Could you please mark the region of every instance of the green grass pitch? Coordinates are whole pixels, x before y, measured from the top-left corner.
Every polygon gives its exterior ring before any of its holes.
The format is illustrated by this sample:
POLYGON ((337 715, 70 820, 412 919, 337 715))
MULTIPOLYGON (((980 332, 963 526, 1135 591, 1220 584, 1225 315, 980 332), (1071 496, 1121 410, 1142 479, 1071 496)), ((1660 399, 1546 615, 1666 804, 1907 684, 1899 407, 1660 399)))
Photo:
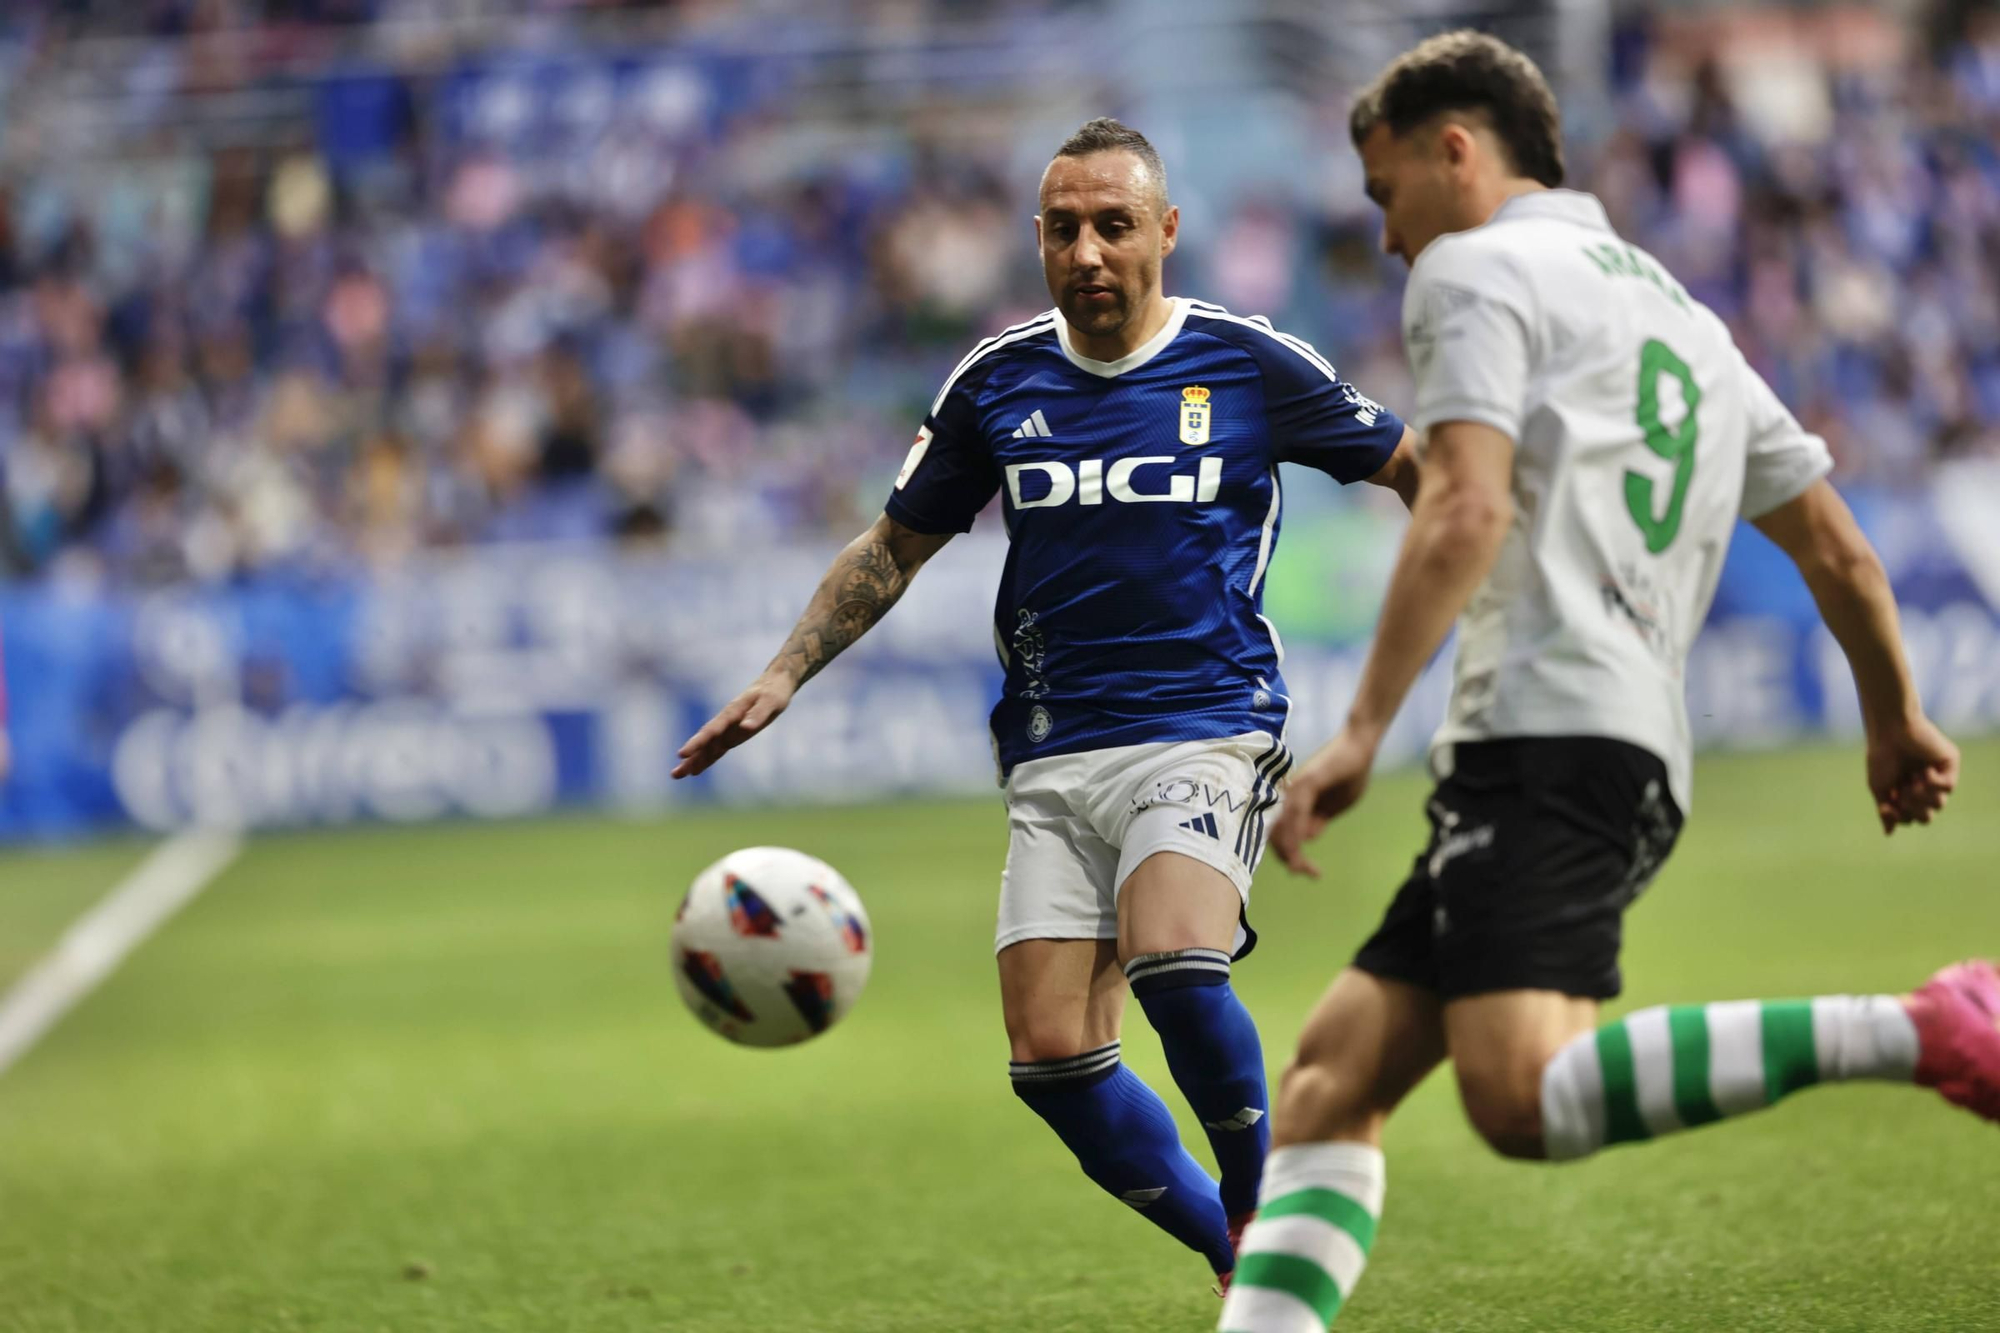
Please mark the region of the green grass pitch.
MULTIPOLYGON (((1209 1329, 1218 1309, 1201 1263, 1088 1184, 1055 1140, 1008 1092, 989 942, 1005 818, 993 800, 267 837, 0 1080, 0 1329, 10 1333, 323 1329, 855 1333, 1209 1329), (840 1030, 801 1049, 768 1053, 727 1047, 680 1010, 665 963, 667 920, 690 875, 726 849, 771 840, 803 846, 840 865, 869 901, 879 946, 872 988, 840 1030)), ((1924 1093, 1880 1086, 1816 1090, 1750 1119, 1557 1169, 1497 1161, 1465 1129, 1448 1079, 1432 1079, 1393 1125, 1383 1237, 1342 1331, 1792 1330, 2000 1330, 2000 1133, 1924 1093)), ((2000 742, 1968 746, 1966 785, 1941 825, 1883 840, 1872 827, 1856 752, 1828 750, 1708 759, 1684 844, 1630 920, 1626 1004, 1908 987, 1951 958, 2000 948, 2000 742)), ((1238 976, 1277 1066, 1310 1002, 1373 922, 1417 844, 1422 787, 1409 775, 1389 778, 1318 847, 1331 878, 1315 885, 1266 869, 1254 905, 1264 944, 1238 976)), ((0 966, 17 968, 142 852, 131 842, 82 853, 0 857, 0 966)), ((1137 1008, 1126 1033, 1129 1060, 1179 1105, 1137 1008)))

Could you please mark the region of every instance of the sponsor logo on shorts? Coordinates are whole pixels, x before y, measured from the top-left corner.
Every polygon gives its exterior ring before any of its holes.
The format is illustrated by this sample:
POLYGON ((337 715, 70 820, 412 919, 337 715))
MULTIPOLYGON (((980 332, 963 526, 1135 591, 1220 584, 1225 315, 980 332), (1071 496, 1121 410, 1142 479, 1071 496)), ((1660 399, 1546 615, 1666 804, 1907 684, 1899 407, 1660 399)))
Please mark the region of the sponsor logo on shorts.
POLYGON ((1464 854, 1489 848, 1493 845, 1496 835, 1494 825, 1488 824, 1468 829, 1459 828, 1463 817, 1433 800, 1430 811, 1437 823, 1437 835, 1428 861, 1428 872, 1434 878, 1440 876, 1451 861, 1464 854))
POLYGON ((1189 777, 1177 777, 1157 781, 1154 790, 1135 799, 1131 812, 1135 814, 1158 805, 1202 806, 1210 810, 1221 808, 1234 815, 1248 802, 1246 797, 1226 786, 1219 786, 1189 777))
POLYGON ((1635 900, 1651 882, 1674 845, 1678 833, 1660 782, 1651 779, 1647 784, 1635 817, 1633 858, 1621 888, 1621 896, 1628 902, 1635 900))

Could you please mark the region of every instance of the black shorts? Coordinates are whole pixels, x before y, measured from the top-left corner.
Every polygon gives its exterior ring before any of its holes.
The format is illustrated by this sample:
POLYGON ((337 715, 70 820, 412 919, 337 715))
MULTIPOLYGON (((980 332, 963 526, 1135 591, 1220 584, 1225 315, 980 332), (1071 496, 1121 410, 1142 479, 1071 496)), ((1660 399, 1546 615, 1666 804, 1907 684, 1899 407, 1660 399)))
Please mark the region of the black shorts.
POLYGON ((1431 990, 1447 999, 1499 990, 1542 989, 1602 1000, 1619 994, 1622 917, 1670 853, 1682 823, 1661 759, 1634 745, 1602 737, 1536 737, 1457 744, 1450 774, 1439 782, 1427 804, 1433 836, 1375 932, 1354 958, 1357 969, 1431 990))

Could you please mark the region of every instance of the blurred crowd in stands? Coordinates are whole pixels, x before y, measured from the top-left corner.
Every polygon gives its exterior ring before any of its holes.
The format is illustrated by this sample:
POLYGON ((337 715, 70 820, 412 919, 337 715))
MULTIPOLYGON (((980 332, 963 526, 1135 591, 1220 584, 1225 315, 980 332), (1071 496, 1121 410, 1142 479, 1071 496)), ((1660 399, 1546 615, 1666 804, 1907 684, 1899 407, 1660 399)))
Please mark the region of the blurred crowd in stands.
MULTIPOLYGON (((613 537, 728 551, 785 534, 848 533, 873 514, 935 387, 976 337, 1045 306, 1017 164, 985 140, 958 143, 921 118, 804 152, 786 106, 742 64, 625 53, 554 91, 503 69, 342 72, 322 88, 316 141, 283 148, 196 148, 169 134, 113 171, 16 170, 0 198, 0 555, 14 578, 67 573, 151 585, 391 562, 422 546, 491 540, 613 537)), ((1732 324, 1749 358, 1836 452, 1844 478, 1905 483, 1940 456, 2000 449, 2000 20, 1974 11, 1951 40, 1866 77, 1807 69, 1817 120, 1746 114, 1714 63, 1666 58, 1643 17, 1621 22, 1610 50, 1613 121, 1573 151, 1572 182, 1603 197, 1616 224, 1732 324)), ((1375 398, 1407 401, 1397 328, 1401 271, 1378 254, 1366 201, 1275 189, 1265 196, 1202 201, 1205 226, 1169 264, 1169 287, 1272 317, 1321 346, 1375 398)), ((128 95, 170 99, 218 71, 199 38, 204 16, 244 5, 138 5, 170 40, 135 60, 128 95)), ((437 6, 323 0, 270 7, 289 24, 384 17, 437 6)), ((0 29, 14 97, 55 38, 18 16, 0 29)))

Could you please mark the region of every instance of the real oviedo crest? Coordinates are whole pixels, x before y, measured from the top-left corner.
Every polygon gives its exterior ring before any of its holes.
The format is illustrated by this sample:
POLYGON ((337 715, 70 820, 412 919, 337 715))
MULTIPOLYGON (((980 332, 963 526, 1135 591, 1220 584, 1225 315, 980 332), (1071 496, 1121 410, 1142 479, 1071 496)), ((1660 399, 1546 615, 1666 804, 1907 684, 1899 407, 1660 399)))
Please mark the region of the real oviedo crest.
POLYGON ((1179 438, 1182 445, 1193 446, 1207 444, 1210 437, 1211 392, 1207 387, 1192 386, 1182 389, 1179 438))

